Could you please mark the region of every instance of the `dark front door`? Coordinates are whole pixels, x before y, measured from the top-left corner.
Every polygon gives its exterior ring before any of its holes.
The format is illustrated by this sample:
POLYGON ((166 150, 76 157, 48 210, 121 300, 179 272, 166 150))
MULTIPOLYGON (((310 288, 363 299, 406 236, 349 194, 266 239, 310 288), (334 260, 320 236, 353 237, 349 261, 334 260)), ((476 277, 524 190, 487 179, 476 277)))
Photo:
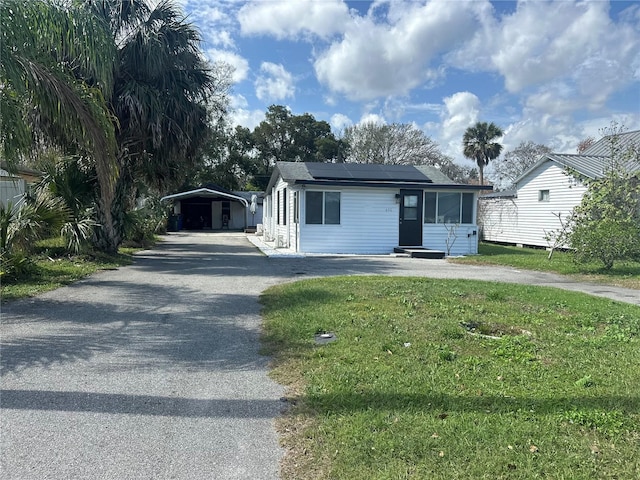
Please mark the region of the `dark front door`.
POLYGON ((422 190, 400 190, 400 197, 399 228, 399 246, 422 246, 422 214, 423 194, 422 190))

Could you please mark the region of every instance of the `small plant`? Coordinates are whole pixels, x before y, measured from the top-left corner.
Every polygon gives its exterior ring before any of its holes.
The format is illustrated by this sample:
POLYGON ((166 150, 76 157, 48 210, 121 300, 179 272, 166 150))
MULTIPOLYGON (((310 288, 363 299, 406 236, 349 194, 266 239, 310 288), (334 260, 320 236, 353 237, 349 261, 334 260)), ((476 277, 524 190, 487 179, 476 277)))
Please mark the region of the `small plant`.
POLYGON ((624 431, 625 425, 623 412, 616 410, 605 411, 605 410, 596 409, 594 410, 573 410, 566 413, 563 419, 571 424, 575 424, 593 430, 599 431, 608 436, 613 436, 618 435, 624 431))
POLYGON ((451 256, 451 251, 458 237, 457 232, 459 225, 458 223, 452 224, 448 224, 444 223, 443 225, 447 231, 447 238, 445 239, 445 243, 447 252, 447 256, 451 256))
POLYGON ((524 363, 536 360, 535 346, 527 336, 521 335, 516 336, 505 336, 499 339, 499 345, 491 352, 496 357, 503 358, 512 361, 524 363))
POLYGON ((457 356, 456 352, 450 349, 451 348, 447 345, 441 345, 438 351, 438 355, 439 359, 443 361, 450 362, 455 360, 457 356))
POLYGON ((591 375, 586 375, 575 382, 575 385, 582 388, 587 388, 591 387, 595 385, 595 383, 592 379, 591 375))

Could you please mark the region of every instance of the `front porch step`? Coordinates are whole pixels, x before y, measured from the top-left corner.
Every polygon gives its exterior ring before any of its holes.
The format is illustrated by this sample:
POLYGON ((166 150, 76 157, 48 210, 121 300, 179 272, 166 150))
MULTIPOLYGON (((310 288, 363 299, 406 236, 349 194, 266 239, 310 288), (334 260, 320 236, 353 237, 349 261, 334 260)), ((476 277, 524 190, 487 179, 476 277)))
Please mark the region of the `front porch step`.
POLYGON ((408 254, 412 258, 438 259, 442 259, 446 256, 445 252, 437 250, 429 249, 422 247, 394 247, 394 253, 401 253, 408 254))

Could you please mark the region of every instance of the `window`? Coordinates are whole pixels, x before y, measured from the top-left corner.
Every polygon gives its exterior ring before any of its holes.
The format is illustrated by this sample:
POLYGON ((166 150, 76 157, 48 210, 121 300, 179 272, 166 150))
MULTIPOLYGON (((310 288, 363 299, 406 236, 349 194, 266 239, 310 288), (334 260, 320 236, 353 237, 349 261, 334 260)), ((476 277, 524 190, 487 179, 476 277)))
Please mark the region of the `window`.
POLYGON ((550 194, 549 190, 539 190, 538 195, 538 201, 541 202, 549 202, 550 198, 550 194))
POLYGON ((293 193, 293 216, 294 214, 293 223, 298 225, 299 221, 299 207, 298 198, 299 192, 295 191, 293 193))
POLYGON ((437 201, 437 192, 425 192, 424 196, 425 200, 424 217, 424 223, 436 223, 437 201))
POLYGON ((280 196, 280 192, 276 191, 276 224, 280 224, 280 208, 281 203, 280 196))
POLYGON ((403 195, 403 216, 404 220, 418 220, 418 195, 403 195))
POLYGON ((474 193, 446 192, 425 192, 424 197, 424 223, 456 223, 469 224, 473 223, 474 201, 474 193))
POLYGON ((306 196, 305 224, 340 224, 340 192, 329 192, 307 191, 306 196))
POLYGON ((285 225, 287 224, 287 201, 288 203, 287 196, 287 190, 286 188, 282 190, 283 199, 282 203, 283 207, 283 220, 282 224, 285 225))

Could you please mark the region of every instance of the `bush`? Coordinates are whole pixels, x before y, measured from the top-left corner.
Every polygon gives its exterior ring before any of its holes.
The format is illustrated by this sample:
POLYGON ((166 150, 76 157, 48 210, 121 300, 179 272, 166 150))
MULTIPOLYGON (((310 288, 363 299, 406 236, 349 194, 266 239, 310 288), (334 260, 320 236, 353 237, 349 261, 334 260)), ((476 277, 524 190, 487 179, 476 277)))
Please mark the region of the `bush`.
POLYGON ((566 235, 569 244, 574 251, 576 261, 584 263, 594 260, 601 262, 605 269, 611 269, 616 261, 627 261, 640 259, 640 183, 639 172, 633 172, 631 166, 640 160, 640 152, 637 145, 622 149, 619 145, 618 135, 614 133, 610 136, 611 148, 611 156, 600 179, 582 179, 588 188, 579 206, 575 208, 570 218, 566 235))

